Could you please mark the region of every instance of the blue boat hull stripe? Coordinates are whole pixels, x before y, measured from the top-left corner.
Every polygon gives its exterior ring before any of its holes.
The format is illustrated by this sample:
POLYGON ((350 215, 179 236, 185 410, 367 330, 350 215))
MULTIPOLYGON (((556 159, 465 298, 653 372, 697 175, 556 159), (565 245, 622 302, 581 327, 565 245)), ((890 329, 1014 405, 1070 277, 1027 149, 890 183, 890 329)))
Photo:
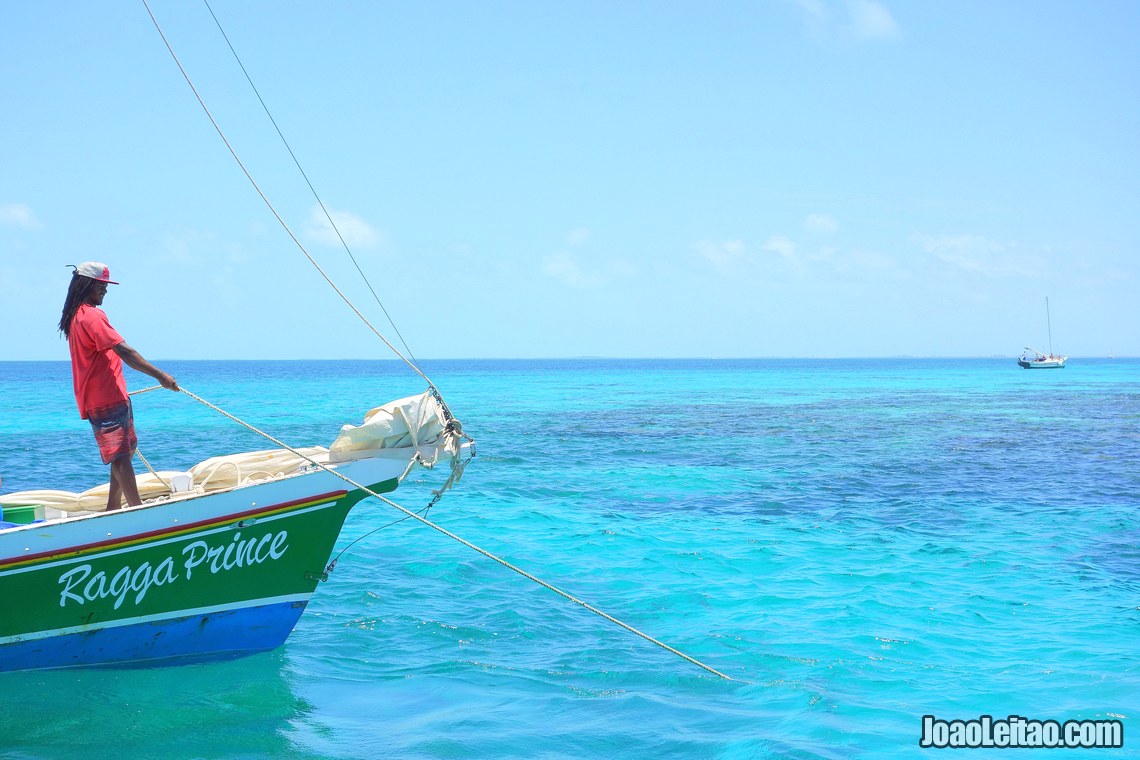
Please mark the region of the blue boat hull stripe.
POLYGON ((255 607, 279 604, 306 603, 311 599, 312 593, 261 598, 199 608, 174 610, 150 615, 125 618, 89 625, 76 626, 33 632, 5 637, 0 637, 0 646, 74 634, 83 634, 141 624, 159 623, 187 617, 200 617, 217 613, 232 612, 255 607))
POLYGON ((196 614, 165 621, 134 623, 109 630, 90 630, 40 640, 16 642, 0 647, 0 672, 52 668, 146 666, 167 662, 185 663, 218 660, 270 650, 282 645, 307 605, 302 601, 287 601, 205 614, 196 614))

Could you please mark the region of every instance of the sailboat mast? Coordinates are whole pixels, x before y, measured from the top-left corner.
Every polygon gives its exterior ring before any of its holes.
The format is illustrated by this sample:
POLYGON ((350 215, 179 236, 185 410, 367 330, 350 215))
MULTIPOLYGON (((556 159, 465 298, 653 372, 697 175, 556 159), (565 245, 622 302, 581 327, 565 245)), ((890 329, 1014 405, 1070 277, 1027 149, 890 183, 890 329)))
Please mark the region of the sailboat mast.
POLYGON ((1049 306, 1048 297, 1046 297, 1047 322, 1049 343, 1049 354, 1051 358, 1053 354, 1051 339, 1051 322, 1049 306))

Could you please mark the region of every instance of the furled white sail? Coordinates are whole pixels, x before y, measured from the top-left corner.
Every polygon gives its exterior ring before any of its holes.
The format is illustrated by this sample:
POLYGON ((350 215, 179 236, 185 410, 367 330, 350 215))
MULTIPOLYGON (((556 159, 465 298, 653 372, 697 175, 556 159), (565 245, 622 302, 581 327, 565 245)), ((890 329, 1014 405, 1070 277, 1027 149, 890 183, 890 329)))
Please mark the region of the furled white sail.
POLYGON ((443 410, 437 399, 429 392, 393 401, 368 411, 361 425, 345 425, 329 448, 329 462, 346 461, 364 456, 374 455, 377 450, 415 448, 438 445, 445 429, 445 419, 443 410))
MULTIPOLYGON (((446 423, 442 405, 429 391, 419 395, 393 401, 368 411, 361 425, 344 425, 329 448, 318 446, 295 449, 273 449, 218 456, 205 460, 184 473, 172 471, 139 474, 137 481, 142 500, 196 495, 289 475, 312 463, 329 464, 374 456, 406 458, 410 466, 414 460, 430 468, 439 460, 453 457, 458 451, 458 434, 445 435, 446 423)), ((4 502, 40 505, 64 513, 79 514, 105 510, 109 484, 105 483, 80 493, 61 491, 28 491, 3 495, 4 502)))

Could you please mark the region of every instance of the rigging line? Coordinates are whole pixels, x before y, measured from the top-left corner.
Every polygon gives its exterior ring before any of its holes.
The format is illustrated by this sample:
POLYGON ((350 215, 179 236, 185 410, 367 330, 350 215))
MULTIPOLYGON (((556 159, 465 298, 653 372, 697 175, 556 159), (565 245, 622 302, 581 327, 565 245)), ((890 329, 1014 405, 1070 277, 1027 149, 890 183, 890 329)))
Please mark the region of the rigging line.
POLYGON ((417 362, 411 350, 388 311, 360 266, 348 244, 297 158, 256 86, 208 1, 202 0, 210 13, 242 72, 294 163, 355 267, 395 332, 412 361, 417 362))
POLYGON ((190 88, 218 134, 243 173, 276 219, 298 248, 326 281, 349 307, 379 339, 414 371, 424 379, 431 388, 435 389, 435 385, 420 368, 401 353, 384 335, 377 330, 365 316, 340 289, 308 251, 281 216, 249 172, 213 116, 173 49, 146 0, 141 0, 165 45, 190 88))
MULTIPOLYGON (((339 552, 326 569, 326 573, 331 572, 343 554, 347 552, 354 544, 378 531, 385 529, 407 520, 410 516, 404 516, 377 528, 373 529, 352 541, 339 552)), ((417 512, 421 515, 426 514, 440 499, 449 486, 445 484, 441 489, 433 491, 434 497, 427 505, 417 512)), ((128 392, 128 396, 132 396, 151 392, 163 389, 162 385, 155 385, 128 392)), ((170 488, 169 484, 155 471, 143 456, 141 452, 136 448, 135 452, 148 468, 153 475, 170 488)), ((459 465, 460 471, 470 461, 470 457, 459 465)), ((454 472, 448 481, 456 478, 454 472)), ((472 439, 468 436, 460 434, 465 438, 472 439)), ((264 435, 260 430, 255 432, 264 435)), ((240 424, 245 424, 238 420, 240 424)))
MULTIPOLYGON (((353 540, 341 550, 326 568, 326 573, 332 572, 341 557, 356 543, 370 536, 375 533, 409 519, 409 516, 404 516, 377 528, 373 529, 353 540)), ((418 514, 425 514, 431 509, 431 505, 429 505, 418 511, 418 514)))
POLYGON ((157 472, 145 457, 140 450, 136 447, 133 453, 140 459, 152 475, 161 482, 164 486, 173 491, 173 488, 170 483, 157 472))
POLYGON ((736 680, 687 654, 653 637, 547 582, 504 559, 455 534, 434 522, 412 511, 357 482, 340 472, 289 446, 280 440, 227 412, 183 387, 178 390, 211 409, 301 458, 318 468, 367 493, 410 517, 547 589, 657 646, 723 679, 731 681, 736 680))

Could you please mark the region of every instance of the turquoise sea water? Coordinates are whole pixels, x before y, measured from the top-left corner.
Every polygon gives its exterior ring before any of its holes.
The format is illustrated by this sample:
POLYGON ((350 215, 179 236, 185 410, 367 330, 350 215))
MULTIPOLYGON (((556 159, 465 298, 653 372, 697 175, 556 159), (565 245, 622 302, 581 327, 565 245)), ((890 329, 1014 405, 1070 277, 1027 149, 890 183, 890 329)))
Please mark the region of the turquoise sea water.
MULTIPOLYGON (((284 648, 237 661, 169 668, 0 674, 0 758, 192 757, 403 758, 534 757, 822 758, 938 756, 918 746, 923 714, 954 720, 1015 714, 1037 719, 1121 719, 1125 749, 1049 751, 1048 757, 1124 757, 1140 747, 1140 360, 1077 359, 1062 371, 1023 371, 1011 359, 911 360, 452 361, 424 363, 480 450, 461 482, 429 515, 443 526, 735 678, 724 682, 410 520, 370 533, 400 517, 389 506, 365 501, 350 514, 340 545, 359 537, 316 596, 284 648)), ((162 362, 188 389, 292 444, 329 444, 342 423, 357 423, 369 407, 422 390, 422 382, 393 362, 162 362)), ((85 489, 105 479, 89 430, 74 412, 66 363, 0 363, 0 492, 37 488, 85 489)), ((141 451, 158 469, 182 469, 215 454, 268 447, 262 441, 183 396, 159 391, 135 399, 141 451)), ((441 474, 420 472, 395 495, 408 508, 422 508, 441 474)))

